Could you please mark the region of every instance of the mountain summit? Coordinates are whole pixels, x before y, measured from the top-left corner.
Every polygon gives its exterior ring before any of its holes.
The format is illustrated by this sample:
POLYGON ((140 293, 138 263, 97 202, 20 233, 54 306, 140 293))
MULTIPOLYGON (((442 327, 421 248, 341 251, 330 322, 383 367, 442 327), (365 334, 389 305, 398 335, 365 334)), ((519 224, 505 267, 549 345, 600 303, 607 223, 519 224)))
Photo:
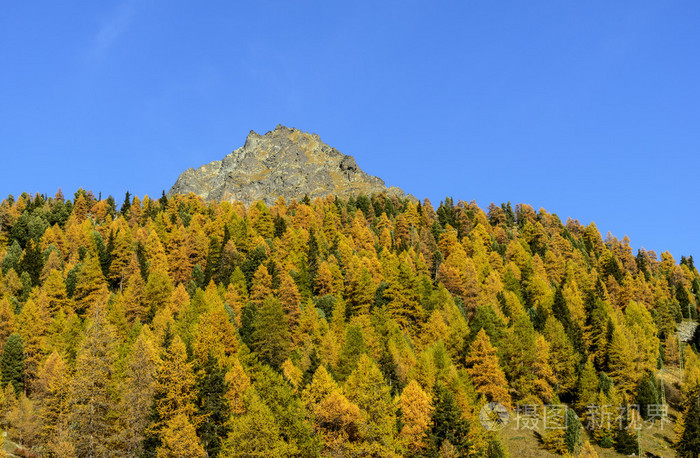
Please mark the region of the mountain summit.
POLYGON ((193 192, 208 201, 241 201, 248 205, 261 199, 270 206, 280 195, 287 200, 303 198, 306 194, 311 198, 333 195, 347 196, 383 192, 400 197, 404 197, 404 192, 396 187, 387 188, 382 179, 367 174, 360 169, 352 156, 346 155, 322 142, 318 135, 306 133, 299 130, 278 125, 274 130, 262 135, 251 130, 243 147, 237 149, 219 161, 214 161, 195 169, 191 168, 182 173, 169 191, 169 195, 193 192))

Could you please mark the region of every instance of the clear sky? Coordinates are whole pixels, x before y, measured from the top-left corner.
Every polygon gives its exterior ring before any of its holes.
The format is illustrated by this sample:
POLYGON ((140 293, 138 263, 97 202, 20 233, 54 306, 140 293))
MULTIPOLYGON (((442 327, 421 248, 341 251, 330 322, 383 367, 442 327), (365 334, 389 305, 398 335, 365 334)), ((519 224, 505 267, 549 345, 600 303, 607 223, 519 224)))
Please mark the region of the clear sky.
POLYGON ((360 168, 421 198, 429 197, 436 207, 445 196, 479 203, 521 202, 587 223, 594 220, 603 234, 631 237, 633 249, 669 250, 676 256, 700 253, 697 176, 700 168, 700 3, 696 1, 604 1, 314 2, 294 1, 145 1, 4 2, 0 11, 0 195, 41 192, 53 195, 60 186, 68 196, 80 186, 122 202, 124 193, 157 196, 172 185, 181 171, 217 159, 242 145, 249 130, 266 133, 279 123, 319 134, 325 142, 355 157, 360 168))

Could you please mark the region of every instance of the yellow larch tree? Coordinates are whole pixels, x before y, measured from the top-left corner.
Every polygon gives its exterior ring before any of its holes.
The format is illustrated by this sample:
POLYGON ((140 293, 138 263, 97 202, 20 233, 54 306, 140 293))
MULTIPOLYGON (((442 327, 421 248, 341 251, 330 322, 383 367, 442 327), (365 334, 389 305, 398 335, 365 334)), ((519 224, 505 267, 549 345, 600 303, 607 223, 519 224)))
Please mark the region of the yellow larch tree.
POLYGON ((314 374, 311 382, 302 393, 302 400, 310 413, 315 430, 322 435, 328 453, 341 452, 346 448, 348 443, 359 439, 359 429, 364 419, 358 406, 347 399, 342 393, 337 385, 323 365, 320 365, 314 374))
POLYGON ((317 405, 337 387, 336 383, 323 365, 320 365, 314 373, 311 383, 306 387, 302 393, 302 398, 303 402, 308 408, 313 410, 317 405))
POLYGON ((541 401, 545 404, 551 402, 554 394, 553 386, 556 386, 556 377, 550 365, 550 343, 540 334, 536 334, 535 347, 536 357, 533 365, 534 381, 534 392, 541 401))
POLYGON ((383 455, 389 455, 395 446, 394 442, 396 421, 395 410, 391 396, 389 386, 385 383, 383 375, 377 366, 366 354, 361 354, 356 369, 351 373, 344 387, 344 392, 348 400, 356 404, 366 414, 366 424, 362 435, 365 443, 376 453, 383 455))
POLYGON ((508 384, 506 380, 505 375, 498 362, 497 351, 495 347, 491 344, 490 339, 482 328, 477 334, 476 338, 470 347, 468 355, 465 360, 467 366, 467 370, 477 391, 482 394, 490 401, 494 401, 499 402, 505 406, 510 408, 511 400, 508 390, 508 384))
POLYGON ((172 281, 166 270, 156 269, 150 271, 147 281, 143 289, 143 303, 145 316, 154 316, 158 311, 163 309, 170 305, 170 301, 174 288, 172 281))
POLYGON ((50 273, 54 271, 59 271, 59 273, 62 271, 64 263, 58 251, 59 250, 51 249, 48 257, 42 269, 40 276, 40 281, 45 282, 50 273))
POLYGON ((52 270, 47 276, 42 286, 42 290, 45 300, 45 307, 49 314, 53 316, 60 310, 70 306, 71 301, 67 295, 65 283, 62 273, 58 270, 52 270))
POLYGON ((657 336, 658 332, 653 318, 648 310, 645 306, 634 301, 630 301, 627 306, 624 313, 626 325, 633 336, 636 348, 634 353, 635 357, 635 372, 640 375, 645 371, 655 371, 658 360, 660 341, 657 336))
POLYGON ((91 309, 95 304, 106 302, 109 293, 99 261, 98 257, 88 255, 84 261, 81 269, 78 275, 74 295, 76 310, 80 315, 91 314, 91 309))
POLYGON ((293 388, 296 393, 300 386, 304 373, 298 366, 294 364, 290 358, 288 358, 281 364, 282 373, 285 378, 290 384, 293 388))
POLYGON ((231 414, 238 415, 245 413, 245 408, 244 395, 246 391, 251 385, 251 380, 244 370, 238 358, 235 358, 225 376, 225 380, 228 385, 228 390, 225 395, 231 409, 231 414))
POLYGON ((68 435, 69 427, 68 419, 69 413, 69 386, 70 380, 67 367, 58 352, 54 351, 43 364, 38 374, 34 388, 39 406, 39 417, 41 425, 41 436, 50 450, 54 451, 61 437, 65 439, 68 435))
POLYGON ((156 372, 159 362, 152 340, 150 329, 146 326, 142 330, 135 342, 127 359, 126 375, 120 385, 121 397, 120 414, 119 418, 121 422, 119 428, 118 439, 127 454, 131 456, 137 456, 142 453, 145 431, 148 424, 154 397, 156 372))
POLYGON ((360 315, 369 313, 370 306, 374 298, 374 292, 376 289, 369 270, 358 262, 349 266, 346 285, 346 296, 349 302, 354 315, 360 315))
POLYGON ((193 265, 191 260, 192 250, 189 244, 186 231, 183 226, 178 226, 171 232, 168 247, 168 258, 169 272, 175 284, 185 283, 189 280, 193 265))
POLYGON ((177 316, 181 312, 186 309, 190 302, 190 297, 188 293, 183 284, 178 284, 174 289, 171 296, 170 301, 170 307, 174 315, 177 316))
POLYGON ((48 317, 41 313, 35 302, 30 299, 24 306, 18 319, 19 333, 22 338, 24 353, 24 371, 26 383, 31 386, 37 376, 46 351, 46 337, 48 325, 47 320, 48 317))
POLYGON ((116 333, 114 327, 108 322, 104 306, 98 304, 92 308, 89 326, 76 358, 75 373, 70 386, 70 407, 71 438, 78 456, 99 456, 107 453, 111 446, 110 441, 114 431, 112 411, 114 407, 112 392, 114 377, 114 363, 117 357, 115 348, 116 342, 116 333))
POLYGON ((405 446, 411 453, 416 453, 423 449, 426 445, 426 433, 429 428, 433 409, 432 402, 430 398, 415 380, 411 380, 401 394, 399 401, 399 405, 403 426, 399 435, 405 446))
POLYGON ((334 282, 333 276, 327 261, 324 261, 320 263, 318 274, 316 278, 316 286, 318 295, 322 296, 335 293, 334 282))
POLYGON ((555 375, 558 392, 565 393, 571 393, 575 387, 576 381, 576 368, 579 358, 575 352, 570 340, 566 334, 563 325, 557 318, 551 316, 546 319, 544 330, 544 335, 550 347, 549 356, 549 363, 555 375))
POLYGON ((414 273, 406 263, 400 263, 396 280, 392 281, 385 294, 389 299, 388 310, 390 315, 401 327, 407 331, 417 329, 417 325, 423 321, 423 312, 418 291, 418 283, 414 273))
POLYGON ((339 388, 334 388, 330 394, 323 398, 315 409, 315 422, 321 434, 326 450, 333 456, 342 455, 352 449, 351 443, 357 441, 360 437, 361 430, 366 419, 359 407, 354 403, 350 402, 339 388))
POLYGON ((285 271, 281 273, 281 276, 279 292, 279 297, 292 329, 294 329, 298 322, 300 311, 300 304, 301 296, 298 287, 288 272, 285 271))
POLYGON ((192 266, 199 264, 203 271, 206 267, 206 259, 208 255, 209 238, 205 232, 203 226, 207 223, 201 214, 194 215, 187 231, 188 239, 187 244, 189 248, 190 260, 192 266))
POLYGON ((123 293, 124 297, 124 305, 126 316, 131 323, 138 320, 143 321, 147 318, 147 311, 145 307, 143 293, 145 283, 140 273, 141 272, 134 272, 125 280, 123 293))
POLYGON ((162 433, 161 444, 157 451, 157 458, 206 458, 207 454, 202 445, 196 433, 195 427, 185 414, 179 413, 167 422, 162 433))
POLYGON ((263 201, 259 201, 249 209, 249 218, 251 219, 252 225, 256 232, 265 239, 271 238, 274 234, 274 223, 270 211, 263 201))
POLYGON ((162 270, 167 271, 169 265, 163 245, 157 232, 153 228, 148 234, 145 244, 145 250, 146 256, 149 266, 149 270, 162 270))
POLYGON ((608 355, 609 375, 615 380, 615 384, 619 387, 621 391, 628 394, 632 394, 636 386, 637 378, 640 374, 635 372, 635 352, 637 347, 633 337, 625 325, 619 325, 614 327, 611 340, 608 347, 608 355))
POLYGON ((179 415, 184 415, 188 420, 196 423, 195 387, 195 377, 192 367, 192 363, 187 362, 187 356, 184 344, 178 335, 166 337, 172 341, 166 346, 161 353, 156 372, 154 388, 154 409, 157 414, 157 420, 149 425, 147 429, 146 437, 156 437, 161 440, 169 422, 179 415))
POLYGON ((124 219, 121 216, 114 224, 114 247, 111 254, 112 258, 109 268, 109 280, 114 284, 120 285, 124 283, 129 276, 128 272, 132 257, 133 251, 133 240, 131 230, 124 219))
POLYGON ((0 298, 0 346, 4 346, 5 343, 10 335, 16 332, 17 328, 17 320, 16 315, 7 298, 0 298))
POLYGON ((52 244, 59 251, 65 261, 67 257, 65 251, 65 236, 63 231, 58 224, 54 224, 54 225, 47 228, 40 240, 39 245, 42 251, 47 250, 52 244))
POLYGON ((143 211, 141 201, 138 196, 134 196, 129 210, 128 217, 128 222, 130 227, 134 227, 140 223, 142 218, 142 213, 143 211))
POLYGON ((194 345, 194 353, 196 358, 201 362, 205 362, 210 353, 214 356, 226 366, 231 362, 239 348, 239 344, 236 330, 222 304, 221 306, 210 309, 200 316, 199 320, 196 326, 194 345))
POLYGON ((266 267, 262 263, 255 272, 252 280, 252 284, 250 292, 250 301, 256 305, 260 306, 267 297, 273 294, 272 287, 272 279, 266 267))

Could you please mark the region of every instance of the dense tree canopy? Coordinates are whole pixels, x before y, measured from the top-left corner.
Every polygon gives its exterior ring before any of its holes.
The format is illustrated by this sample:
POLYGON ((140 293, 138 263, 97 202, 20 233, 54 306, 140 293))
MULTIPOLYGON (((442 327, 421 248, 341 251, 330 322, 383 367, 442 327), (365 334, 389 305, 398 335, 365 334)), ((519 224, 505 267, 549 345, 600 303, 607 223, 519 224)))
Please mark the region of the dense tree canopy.
MULTIPOLYGON (((495 433, 486 433, 477 417, 483 404, 493 400, 515 410, 519 404, 565 403, 570 429, 542 438, 551 450, 592 452, 579 428, 591 404, 656 406, 660 401, 658 370, 680 371, 679 452, 695 453, 698 388, 700 377, 697 337, 687 345, 675 336, 679 321, 696 319, 700 300, 700 276, 690 256, 677 263, 668 252, 632 251, 628 238, 602 237, 593 223, 586 226, 525 205, 491 205, 486 213, 473 203, 443 201, 436 211, 431 203, 380 195, 284 202, 281 198, 274 204, 207 203, 193 195, 156 199, 127 196, 121 208, 80 189, 73 198, 20 195, 0 203, 0 344, 2 348, 3 422, 11 439, 46 456, 154 456, 465 456, 503 456, 507 452, 495 433)), ((598 445, 632 451, 637 446, 634 437, 603 428, 590 436, 598 445)))

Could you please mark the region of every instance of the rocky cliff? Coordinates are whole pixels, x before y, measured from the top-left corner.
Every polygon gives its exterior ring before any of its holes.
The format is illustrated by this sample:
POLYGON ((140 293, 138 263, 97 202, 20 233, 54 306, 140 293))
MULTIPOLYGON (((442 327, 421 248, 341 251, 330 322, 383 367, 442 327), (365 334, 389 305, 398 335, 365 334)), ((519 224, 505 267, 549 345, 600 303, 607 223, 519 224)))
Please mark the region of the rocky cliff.
POLYGON ((194 193, 201 196, 206 200, 231 201, 241 201, 248 205, 261 199, 270 206, 280 195, 287 200, 300 199, 307 195, 311 198, 333 195, 347 196, 383 192, 400 197, 404 197, 404 192, 395 187, 387 188, 383 180, 367 174, 360 169, 352 156, 346 155, 322 142, 318 135, 306 133, 299 130, 278 125, 274 130, 262 135, 250 132, 243 147, 237 149, 219 161, 215 161, 195 169, 191 168, 182 173, 169 191, 168 195, 194 193))

